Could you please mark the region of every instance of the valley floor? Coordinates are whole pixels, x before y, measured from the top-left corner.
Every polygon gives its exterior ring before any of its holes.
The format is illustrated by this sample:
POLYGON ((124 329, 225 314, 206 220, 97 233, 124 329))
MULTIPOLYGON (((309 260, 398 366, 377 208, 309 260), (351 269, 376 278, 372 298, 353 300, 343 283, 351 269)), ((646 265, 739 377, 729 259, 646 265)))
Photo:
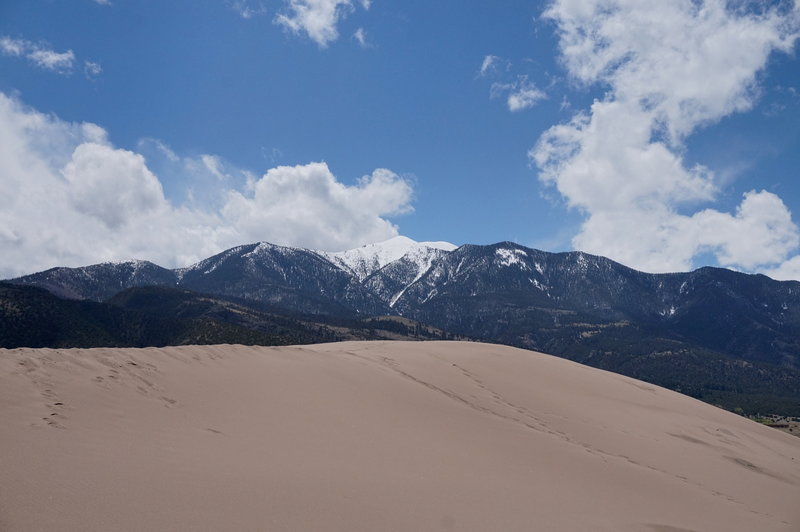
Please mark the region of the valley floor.
POLYGON ((456 342, 347 342, 293 347, 204 346, 134 349, 0 350, 0 530, 124 530, 389 530, 794 531, 800 527, 800 439, 665 389, 542 354, 496 345, 456 342))

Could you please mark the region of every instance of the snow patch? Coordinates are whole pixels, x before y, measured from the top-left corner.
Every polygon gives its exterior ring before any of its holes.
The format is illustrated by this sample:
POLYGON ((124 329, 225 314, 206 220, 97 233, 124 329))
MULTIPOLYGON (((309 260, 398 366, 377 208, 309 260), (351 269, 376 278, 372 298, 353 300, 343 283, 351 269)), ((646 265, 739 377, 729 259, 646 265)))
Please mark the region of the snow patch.
POLYGON ((419 245, 427 247, 441 250, 446 251, 453 251, 459 247, 449 242, 439 241, 429 241, 427 242, 419 242, 419 245))
MULTIPOLYGON (((127 259, 129 260, 107 261, 100 264, 101 265, 108 265, 116 267, 122 267, 127 266, 132 269, 128 275, 129 279, 133 279, 135 277, 146 267, 153 264, 149 261, 137 259, 127 259)), ((83 274, 90 279, 94 279, 94 276, 84 269, 83 274)))
POLYGON ((278 246, 265 242, 259 242, 257 246, 251 251, 241 256, 244 258, 256 257, 263 254, 266 251, 274 249, 278 247, 278 246))
POLYGON ((435 289, 430 290, 427 296, 421 301, 421 304, 423 304, 430 300, 431 298, 436 296, 437 294, 438 296, 438 289, 433 288, 435 289))
POLYGON ((208 274, 212 272, 228 258, 233 255, 240 252, 247 246, 237 246, 226 251, 219 255, 205 259, 187 267, 175 270, 180 280, 189 272, 199 270, 203 270, 203 274, 208 274))
POLYGON ((547 293, 547 287, 539 282, 539 281, 533 278, 530 278, 530 282, 538 289, 543 292, 547 293))
POLYGON ((495 254, 496 254, 498 265, 505 267, 509 267, 513 265, 517 265, 524 269, 529 269, 528 265, 523 260, 528 256, 525 251, 517 249, 509 249, 501 248, 496 250, 495 254))
POLYGON ((127 259, 129 260, 107 261, 100 264, 118 266, 129 265, 133 267, 138 269, 152 263, 148 261, 136 259, 127 259))
POLYGON ((414 248, 398 260, 408 261, 412 263, 416 269, 416 273, 413 279, 401 290, 390 299, 389 305, 392 309, 396 303, 406 290, 424 276, 431 268, 435 259, 442 255, 442 251, 448 251, 440 248, 431 248, 419 246, 414 248))
POLYGON ((676 310, 675 306, 672 306, 668 309, 659 311, 659 315, 663 317, 671 317, 675 314, 676 310))

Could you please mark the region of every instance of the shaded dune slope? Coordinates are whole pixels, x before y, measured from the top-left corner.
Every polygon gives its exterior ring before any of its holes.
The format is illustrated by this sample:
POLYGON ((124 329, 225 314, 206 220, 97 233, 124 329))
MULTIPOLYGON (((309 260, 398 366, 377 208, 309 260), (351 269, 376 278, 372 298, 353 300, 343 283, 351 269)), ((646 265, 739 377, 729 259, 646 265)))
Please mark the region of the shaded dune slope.
POLYGON ((296 347, 201 346, 136 349, 0 350, 0 530, 371 530, 420 530, 797 531, 800 525, 800 440, 679 394, 641 382, 538 353, 501 346, 455 342, 352 342, 296 347))

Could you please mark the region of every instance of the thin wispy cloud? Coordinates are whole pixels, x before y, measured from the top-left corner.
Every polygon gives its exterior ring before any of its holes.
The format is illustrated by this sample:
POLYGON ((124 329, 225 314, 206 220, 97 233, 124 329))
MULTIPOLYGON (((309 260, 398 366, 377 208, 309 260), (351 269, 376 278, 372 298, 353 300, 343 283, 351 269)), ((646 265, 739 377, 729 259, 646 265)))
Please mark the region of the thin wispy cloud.
POLYGON ((649 271, 673 271, 690 269, 699 253, 711 253, 720 265, 750 270, 780 267, 798 248, 800 233, 786 205, 776 194, 763 190, 749 190, 733 212, 723 212, 707 206, 720 196, 719 181, 712 170, 700 164, 688 164, 684 157, 687 138, 697 130, 732 114, 750 110, 759 98, 759 76, 773 53, 791 53, 800 34, 800 10, 782 5, 730 7, 725 1, 665 2, 658 0, 589 0, 582 2, 556 0, 543 15, 557 26, 561 59, 571 79, 580 85, 608 87, 604 96, 566 122, 547 129, 529 155, 540 170, 540 180, 555 187, 569 205, 586 215, 580 231, 572 240, 575 248, 608 256, 631 266, 649 271))
MULTIPOLYGON (((36 43, 24 39, 12 38, 4 35, 0 40, 0 53, 9 57, 26 58, 29 63, 38 68, 65 75, 72 73, 78 63, 75 53, 71 50, 60 52, 54 50, 45 43, 36 43)), ((88 76, 96 76, 103 70, 98 63, 90 61, 84 61, 84 70, 88 76)))
POLYGON ((369 47, 369 43, 367 42, 366 33, 363 28, 358 28, 353 35, 353 37, 362 48, 366 48, 369 47))
POLYGON ((486 55, 483 60, 480 67, 478 74, 479 77, 483 77, 490 73, 495 71, 497 67, 498 62, 503 61, 500 57, 493 55, 486 55))
POLYGON ((70 73, 75 63, 75 56, 71 49, 60 53, 52 50, 42 49, 36 49, 28 54, 28 58, 35 64, 41 68, 61 73, 70 73))
POLYGON ((509 111, 514 112, 521 111, 532 107, 542 100, 546 98, 546 94, 541 90, 525 76, 519 76, 517 80, 511 83, 494 83, 491 88, 491 98, 504 97, 509 111))
POLYGON ((498 55, 487 54, 483 59, 476 75, 476 78, 502 78, 506 76, 508 72, 512 70, 512 63, 507 59, 498 55))
POLYGON ((267 11, 266 6, 261 2, 255 2, 248 0, 235 0, 230 5, 233 10, 242 18, 248 20, 258 16, 266 15, 267 11))
POLYGON ((5 36, 0 39, 0 49, 5 56, 20 57, 26 53, 29 43, 23 40, 10 38, 10 37, 5 36))
POLYGON ((84 71, 88 78, 93 78, 97 76, 102 73, 102 68, 100 64, 95 62, 89 61, 84 61, 84 71))
POLYGON ((529 80, 528 75, 518 75, 510 79, 509 72, 512 68, 511 62, 504 58, 491 54, 485 56, 475 78, 499 79, 503 81, 494 81, 490 87, 490 99, 501 98, 505 100, 508 109, 512 112, 516 112, 531 108, 547 97, 546 93, 529 80))

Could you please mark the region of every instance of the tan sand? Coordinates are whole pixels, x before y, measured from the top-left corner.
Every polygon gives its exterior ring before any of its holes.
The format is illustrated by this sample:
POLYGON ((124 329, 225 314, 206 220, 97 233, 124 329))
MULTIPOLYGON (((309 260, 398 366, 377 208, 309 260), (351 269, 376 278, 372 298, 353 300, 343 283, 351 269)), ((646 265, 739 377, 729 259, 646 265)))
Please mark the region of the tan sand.
POLYGON ((319 530, 634 531, 800 531, 800 439, 672 392, 630 379, 541 354, 499 346, 453 342, 374 342, 274 348, 221 346, 154 349, 0 350, 0 531, 181 531, 319 530))

